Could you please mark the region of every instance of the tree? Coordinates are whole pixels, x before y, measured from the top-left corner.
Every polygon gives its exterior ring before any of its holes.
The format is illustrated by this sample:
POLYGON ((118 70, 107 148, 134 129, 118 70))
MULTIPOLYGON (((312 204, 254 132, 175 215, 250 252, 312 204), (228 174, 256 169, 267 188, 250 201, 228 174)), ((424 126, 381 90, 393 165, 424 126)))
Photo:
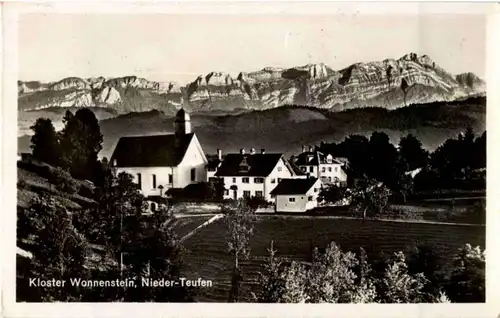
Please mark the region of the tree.
POLYGON ((35 124, 30 127, 34 133, 31 139, 31 145, 32 153, 34 158, 46 163, 56 166, 60 164, 59 158, 60 156, 60 149, 58 137, 54 127, 50 119, 40 118, 36 120, 35 124))
POLYGON ((24 298, 18 301, 80 301, 84 290, 69 284, 69 280, 76 277, 84 279, 88 278, 90 273, 86 266, 89 251, 87 242, 84 236, 76 230, 66 209, 48 194, 43 194, 30 202, 29 208, 24 211, 24 224, 33 243, 32 250, 33 257, 30 272, 25 281, 19 282, 22 287, 31 290, 25 295, 20 296, 24 298), (68 283, 59 288, 53 288, 41 286, 27 287, 29 278, 38 278, 42 280, 64 280, 68 283))
POLYGON ((318 201, 321 202, 336 203, 345 198, 345 194, 342 188, 334 184, 330 184, 321 188, 318 198, 318 201))
POLYGON ((88 179, 95 182, 98 167, 98 154, 102 147, 103 137, 100 131, 98 121, 91 109, 83 108, 77 111, 74 115, 68 110, 63 118, 65 126, 60 135, 60 141, 61 145, 63 166, 70 170, 73 176, 77 178, 88 179))
POLYGON ((254 211, 247 206, 243 200, 237 200, 234 204, 223 208, 227 229, 226 239, 228 247, 228 252, 232 255, 234 262, 234 267, 232 275, 232 286, 229 298, 230 302, 237 302, 239 297, 239 288, 241 280, 242 279, 239 264, 240 259, 245 259, 249 257, 250 250, 249 245, 250 238, 253 233, 253 225, 255 218, 254 211))
MULTIPOLYGON (((128 232, 124 248, 130 261, 126 264, 127 268, 126 275, 132 278, 136 278, 150 280, 156 280, 163 279, 171 281, 179 281, 180 277, 180 269, 182 265, 181 250, 177 237, 170 227, 165 226, 170 216, 166 209, 161 209, 153 216, 149 216, 138 214, 130 216, 128 227, 123 230, 128 232)), ((191 290, 183 286, 178 285, 167 288, 152 288, 149 286, 140 284, 136 288, 132 288, 126 292, 125 301, 183 302, 192 300, 191 290)))
POLYGON ((459 249, 453 259, 452 266, 446 276, 447 276, 448 283, 446 286, 446 291, 450 298, 454 302, 485 302, 485 253, 481 250, 479 246, 473 248, 470 244, 466 244, 463 248, 459 249))
POLYGON ((276 256, 277 250, 273 246, 273 241, 271 241, 271 245, 268 251, 269 255, 265 264, 264 265, 264 273, 259 272, 260 276, 260 285, 262 286, 262 290, 259 295, 253 295, 257 302, 264 303, 279 303, 285 291, 285 285, 282 279, 284 268, 285 267, 281 260, 276 256))
POLYGON ((487 151, 486 146, 486 131, 484 131, 483 134, 475 139, 474 144, 474 157, 475 155, 474 162, 474 168, 482 168, 486 167, 486 155, 487 151))
POLYGON ((350 197, 351 201, 351 207, 352 211, 355 215, 360 216, 364 219, 368 216, 379 216, 384 214, 388 207, 388 201, 391 191, 383 184, 370 179, 366 179, 360 181, 356 187, 354 188, 350 197))
POLYGON ((401 138, 399 144, 399 157, 401 162, 404 166, 407 171, 411 171, 420 168, 425 167, 427 163, 428 159, 428 152, 422 147, 422 143, 414 136, 411 133, 406 136, 401 138))
POLYGON ((389 136, 386 133, 377 131, 372 133, 369 142, 369 160, 366 160, 369 168, 367 172, 369 176, 377 180, 385 183, 389 185, 394 185, 395 181, 395 170, 397 159, 397 150, 390 142, 389 136))
POLYGON ((312 265, 307 276, 307 287, 308 301, 316 303, 328 302, 333 303, 373 302, 375 293, 374 285, 367 281, 369 277, 365 276, 362 281, 357 279, 355 269, 360 264, 354 253, 350 252, 342 252, 339 246, 332 242, 326 249, 324 253, 320 254, 316 248, 312 265))
POLYGON ((404 254, 399 252, 394 254, 393 258, 386 268, 384 276, 380 284, 380 301, 384 303, 416 303, 425 301, 423 289, 427 281, 424 275, 420 273, 413 275, 409 274, 404 254))

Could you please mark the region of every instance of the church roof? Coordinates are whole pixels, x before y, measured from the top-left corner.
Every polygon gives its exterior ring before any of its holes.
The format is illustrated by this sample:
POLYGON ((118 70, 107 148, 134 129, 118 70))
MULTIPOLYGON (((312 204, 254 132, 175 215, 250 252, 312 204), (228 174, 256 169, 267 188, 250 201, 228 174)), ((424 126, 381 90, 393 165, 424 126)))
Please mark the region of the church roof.
POLYGON ((281 153, 250 154, 249 154, 230 153, 225 155, 222 162, 215 175, 216 176, 246 176, 265 177, 269 175, 282 157, 281 153))
POLYGON ((302 194, 306 194, 316 182, 319 179, 315 178, 303 178, 301 179, 282 179, 278 185, 271 191, 270 195, 287 195, 302 194))
POLYGON ((177 166, 183 159, 189 145, 193 139, 194 133, 177 136, 173 134, 165 135, 142 136, 124 137, 120 138, 111 158, 111 162, 116 161, 116 167, 134 167, 177 166))

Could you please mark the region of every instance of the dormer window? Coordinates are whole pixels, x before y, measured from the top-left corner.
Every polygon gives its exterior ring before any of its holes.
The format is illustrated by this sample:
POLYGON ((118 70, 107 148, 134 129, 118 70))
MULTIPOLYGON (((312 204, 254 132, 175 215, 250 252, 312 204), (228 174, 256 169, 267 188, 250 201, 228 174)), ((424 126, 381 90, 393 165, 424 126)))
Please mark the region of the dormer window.
POLYGON ((244 156, 239 166, 239 171, 242 172, 248 172, 249 170, 249 166, 247 160, 246 156, 245 158, 244 156))
POLYGON ((312 156, 314 155, 308 155, 307 157, 307 161, 310 162, 312 161, 314 157, 312 156))

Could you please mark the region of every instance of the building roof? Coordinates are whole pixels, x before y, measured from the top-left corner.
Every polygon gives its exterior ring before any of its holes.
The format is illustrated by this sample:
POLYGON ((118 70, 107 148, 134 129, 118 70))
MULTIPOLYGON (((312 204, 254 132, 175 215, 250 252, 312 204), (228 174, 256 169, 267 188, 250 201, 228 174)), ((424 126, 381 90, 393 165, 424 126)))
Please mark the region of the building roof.
POLYGON ((282 153, 248 154, 241 155, 243 154, 230 153, 225 155, 222 162, 215 175, 216 176, 256 176, 265 177, 269 175, 282 157, 282 153))
POLYGON ((208 170, 216 170, 216 169, 219 165, 221 162, 218 157, 218 155, 206 155, 208 161, 206 166, 208 170))
POLYGON ((269 193, 272 195, 286 195, 301 194, 305 194, 311 189, 318 179, 316 178, 302 178, 300 179, 282 179, 278 185, 269 193))
MULTIPOLYGON (((317 151, 313 151, 311 152, 306 152, 300 153, 297 157, 297 161, 296 159, 295 164, 299 166, 308 165, 316 165, 328 163, 326 161, 327 155, 326 155, 321 152, 317 151)), ((345 164, 338 158, 332 157, 332 164, 345 164)))
POLYGON ((189 145, 193 139, 194 133, 182 135, 177 136, 173 134, 164 135, 142 136, 124 137, 120 138, 111 158, 111 162, 116 161, 116 167, 144 167, 165 166, 170 167, 177 166, 183 159, 189 145))

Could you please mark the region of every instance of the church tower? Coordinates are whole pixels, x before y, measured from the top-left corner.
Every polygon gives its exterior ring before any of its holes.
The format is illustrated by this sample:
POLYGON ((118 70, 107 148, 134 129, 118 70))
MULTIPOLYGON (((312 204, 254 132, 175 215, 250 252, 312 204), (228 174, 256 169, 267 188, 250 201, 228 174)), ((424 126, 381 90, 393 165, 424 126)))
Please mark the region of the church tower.
POLYGON ((174 129, 175 135, 180 136, 184 135, 189 134, 192 132, 191 126, 191 122, 189 114, 182 108, 177 112, 175 119, 174 125, 174 129))

